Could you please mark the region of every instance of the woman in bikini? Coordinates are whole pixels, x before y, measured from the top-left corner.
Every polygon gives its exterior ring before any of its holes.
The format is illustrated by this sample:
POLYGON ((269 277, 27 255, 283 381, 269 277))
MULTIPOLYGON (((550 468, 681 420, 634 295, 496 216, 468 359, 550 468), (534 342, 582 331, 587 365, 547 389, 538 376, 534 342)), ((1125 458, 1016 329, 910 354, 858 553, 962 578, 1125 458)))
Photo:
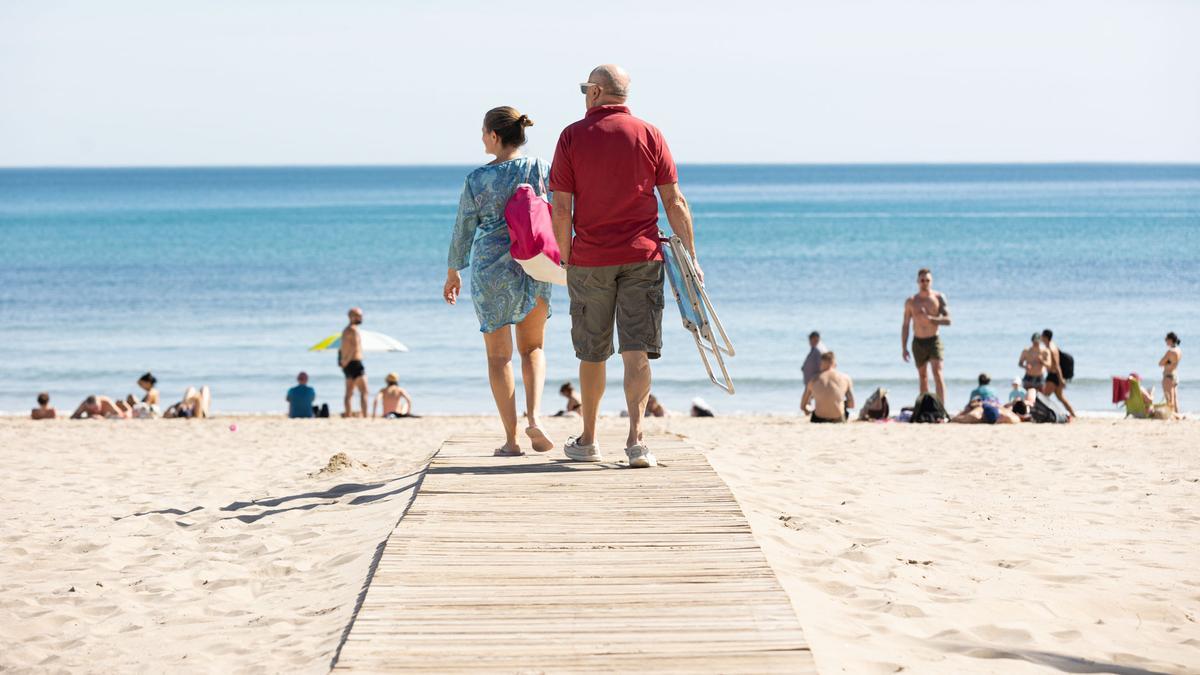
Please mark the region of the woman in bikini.
POLYGON ((1177 395, 1177 368, 1181 358, 1180 340, 1176 333, 1170 331, 1165 338, 1167 350, 1158 365, 1163 368, 1162 383, 1165 399, 1173 413, 1179 414, 1177 395))

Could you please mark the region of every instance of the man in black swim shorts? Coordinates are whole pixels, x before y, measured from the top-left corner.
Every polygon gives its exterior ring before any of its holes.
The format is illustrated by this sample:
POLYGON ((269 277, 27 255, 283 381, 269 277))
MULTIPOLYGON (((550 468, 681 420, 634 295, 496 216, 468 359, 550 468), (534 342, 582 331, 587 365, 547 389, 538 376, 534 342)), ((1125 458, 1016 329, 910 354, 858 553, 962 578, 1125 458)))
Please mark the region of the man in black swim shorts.
POLYGON ((361 405, 361 416, 367 418, 368 385, 363 362, 362 340, 358 327, 363 321, 363 311, 356 307, 348 310, 349 323, 343 331, 339 348, 339 363, 346 380, 343 417, 352 417, 352 398, 355 390, 359 390, 361 405))

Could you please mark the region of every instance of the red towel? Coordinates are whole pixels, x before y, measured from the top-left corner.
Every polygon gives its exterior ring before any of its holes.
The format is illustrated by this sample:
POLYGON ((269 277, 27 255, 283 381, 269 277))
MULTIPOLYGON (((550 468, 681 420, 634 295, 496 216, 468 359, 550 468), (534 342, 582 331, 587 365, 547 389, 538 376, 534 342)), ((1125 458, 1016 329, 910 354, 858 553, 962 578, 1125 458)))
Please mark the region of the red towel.
POLYGON ((1115 404, 1122 403, 1128 399, 1130 391, 1130 383, 1128 378, 1124 378, 1112 376, 1112 402, 1115 404))

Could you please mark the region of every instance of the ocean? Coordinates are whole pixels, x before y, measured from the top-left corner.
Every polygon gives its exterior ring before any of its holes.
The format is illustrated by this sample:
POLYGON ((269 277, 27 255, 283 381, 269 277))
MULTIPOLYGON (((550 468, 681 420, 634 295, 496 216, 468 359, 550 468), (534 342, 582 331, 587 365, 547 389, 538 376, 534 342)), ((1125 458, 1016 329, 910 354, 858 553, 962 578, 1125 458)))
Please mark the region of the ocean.
MULTIPOLYGON (((1030 334, 1048 327, 1076 361, 1076 378, 1066 392, 1078 410, 1111 414, 1110 376, 1138 372, 1157 385, 1167 330, 1182 337, 1180 400, 1184 411, 1200 411, 1200 388, 1194 384, 1189 346, 1200 341, 1200 165, 1015 165, 681 166, 681 186, 692 205, 709 292, 738 351, 729 364, 738 392, 730 397, 708 383, 692 341, 669 302, 665 320, 663 358, 654 363, 654 392, 670 410, 685 411, 702 396, 718 415, 745 413, 795 414, 802 391, 801 369, 810 330, 819 330, 863 400, 877 386, 888 387, 894 410, 916 397, 916 369, 902 361, 899 335, 904 299, 915 291, 915 270, 929 266, 952 311, 953 324, 944 330, 949 407, 960 406, 982 371, 1005 393, 1030 334)), ((409 353, 367 354, 366 367, 373 391, 395 370, 420 414, 495 412, 487 383, 483 343, 468 295, 454 308, 441 301, 448 240, 463 179, 471 167, 399 167, 96 169, 4 169, 0 179, 0 412, 25 415, 43 389, 67 413, 87 394, 134 394, 138 375, 152 370, 168 403, 190 385, 211 385, 216 413, 281 413, 297 371, 308 370, 320 401, 340 412, 343 384, 334 353, 306 349, 344 326, 346 309, 357 304, 367 313, 364 326, 404 341, 409 353)), ((547 334, 548 378, 543 414, 562 408, 557 386, 576 377, 565 288, 555 288, 547 334)), ((622 409, 620 360, 613 358, 603 412, 622 409)))

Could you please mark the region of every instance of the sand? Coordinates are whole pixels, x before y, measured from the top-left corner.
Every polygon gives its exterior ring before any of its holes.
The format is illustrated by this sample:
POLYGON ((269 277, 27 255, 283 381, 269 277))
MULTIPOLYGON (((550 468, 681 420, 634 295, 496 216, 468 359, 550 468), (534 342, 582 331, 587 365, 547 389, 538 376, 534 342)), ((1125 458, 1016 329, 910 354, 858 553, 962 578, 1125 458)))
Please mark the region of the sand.
MULTIPOLYGON (((702 447, 741 503, 770 562, 791 598, 822 672, 1197 672, 1200 664, 1200 423, 1086 420, 1067 426, 972 427, 885 425, 818 426, 785 417, 652 420, 650 430, 685 435, 702 447)), ((241 418, 198 421, 0 421, 0 545, 0 671, 325 672, 353 611, 371 560, 410 500, 421 466, 447 435, 495 430, 494 418, 365 421, 241 418)), ((554 419, 548 430, 560 442, 578 422, 554 419)))

